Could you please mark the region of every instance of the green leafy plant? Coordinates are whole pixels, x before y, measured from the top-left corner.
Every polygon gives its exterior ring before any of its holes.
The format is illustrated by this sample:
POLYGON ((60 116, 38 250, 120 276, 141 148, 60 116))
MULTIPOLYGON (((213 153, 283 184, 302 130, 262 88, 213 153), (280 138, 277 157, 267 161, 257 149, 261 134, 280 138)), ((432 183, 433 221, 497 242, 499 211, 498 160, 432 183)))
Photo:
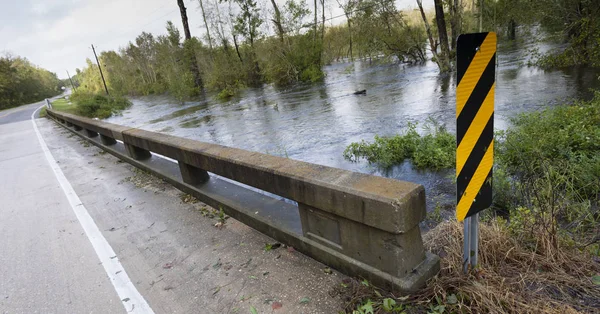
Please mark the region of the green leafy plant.
POLYGON ((382 306, 383 310, 387 312, 392 312, 396 307, 396 301, 390 298, 385 298, 383 301, 382 306))
POLYGON ((408 159, 412 162, 414 166, 420 169, 430 169, 434 170, 445 169, 454 167, 456 144, 454 136, 445 129, 446 128, 431 120, 425 125, 426 135, 422 136, 416 131, 417 124, 409 123, 403 134, 390 137, 385 137, 375 136, 374 142, 370 143, 363 141, 359 143, 352 143, 347 147, 343 153, 345 159, 355 162, 363 158, 369 162, 384 167, 388 167, 399 164, 408 159))

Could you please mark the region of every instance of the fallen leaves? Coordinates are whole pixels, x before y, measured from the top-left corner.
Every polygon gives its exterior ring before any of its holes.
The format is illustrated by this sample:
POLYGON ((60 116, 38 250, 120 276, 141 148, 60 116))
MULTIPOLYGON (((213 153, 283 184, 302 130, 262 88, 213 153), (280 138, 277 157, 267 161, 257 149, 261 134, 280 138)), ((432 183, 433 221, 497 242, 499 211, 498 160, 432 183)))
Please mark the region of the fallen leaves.
POLYGON ((275 310, 282 308, 282 306, 283 306, 281 302, 273 302, 271 305, 272 309, 275 310))
POLYGON ((302 304, 308 304, 310 302, 310 298, 306 297, 304 297, 300 299, 299 303, 302 304))

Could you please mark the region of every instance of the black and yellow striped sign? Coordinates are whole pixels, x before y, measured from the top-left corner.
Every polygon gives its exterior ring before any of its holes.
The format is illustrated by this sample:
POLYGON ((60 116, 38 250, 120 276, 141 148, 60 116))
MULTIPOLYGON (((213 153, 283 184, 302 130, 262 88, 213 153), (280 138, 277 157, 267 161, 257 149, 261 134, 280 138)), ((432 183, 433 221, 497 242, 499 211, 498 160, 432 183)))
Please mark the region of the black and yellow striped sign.
POLYGON ((457 205, 456 216, 459 221, 489 207, 492 201, 492 174, 494 142, 493 135, 496 45, 497 41, 495 32, 487 33, 465 34, 459 37, 457 43, 457 86, 456 95, 457 143, 456 166, 457 192, 457 205))

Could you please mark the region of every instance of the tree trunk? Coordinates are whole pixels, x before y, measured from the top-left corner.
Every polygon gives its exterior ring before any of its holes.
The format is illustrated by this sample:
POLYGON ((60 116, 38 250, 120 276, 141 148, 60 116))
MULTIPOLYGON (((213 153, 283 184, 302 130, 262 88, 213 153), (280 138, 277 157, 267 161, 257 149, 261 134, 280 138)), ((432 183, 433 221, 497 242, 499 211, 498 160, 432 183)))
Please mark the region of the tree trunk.
POLYGON ((431 50, 434 58, 435 58, 437 63, 439 64, 439 59, 437 53, 437 46, 434 41, 432 32, 428 21, 422 6, 422 0, 416 0, 420 10, 422 18, 424 22, 429 41, 431 50))
POLYGON ((208 40, 209 44, 209 47, 212 53, 213 48, 212 43, 212 39, 210 35, 210 31, 209 27, 207 23, 205 11, 203 5, 203 0, 198 0, 201 10, 203 18, 203 19, 207 33, 208 40))
POLYGON ((479 32, 482 32, 483 20, 483 0, 480 0, 479 11, 479 32))
POLYGON ((325 0, 321 0, 322 12, 321 39, 319 55, 319 64, 322 64, 322 60, 324 45, 325 25, 325 0))
POLYGON ((184 31, 185 36, 185 40, 190 40, 191 38, 186 10, 183 0, 177 0, 178 5, 180 9, 180 12, 182 20, 184 31))
POLYGON ((444 13, 443 9, 442 0, 434 0, 436 19, 441 50, 440 57, 441 65, 440 69, 443 73, 450 70, 449 63, 449 58, 450 54, 448 42, 448 38, 444 13))
POLYGON ((194 77, 194 83, 196 87, 202 88, 203 84, 198 67, 197 61, 196 57, 195 52, 189 42, 191 38, 186 10, 183 0, 177 0, 180 11, 185 34, 184 49, 189 58, 190 65, 190 69, 194 77))
POLYGON ((322 46, 324 42, 325 26, 325 9, 324 11, 325 5, 325 0, 321 0, 322 12, 322 21, 321 38, 321 42, 322 46))
POLYGON ((243 64, 243 60, 240 53, 239 49, 239 45, 238 45, 236 36, 234 33, 233 38, 234 44, 236 52, 241 63, 243 64))
POLYGON ((272 20, 277 30, 279 38, 282 43, 284 42, 284 30, 281 23, 281 14, 279 9, 275 1, 276 0, 271 0, 272 6, 273 6, 275 15, 273 20, 272 20))
POLYGON ((455 50, 456 48, 457 39, 460 34, 461 30, 461 26, 462 6, 459 0, 453 0, 453 4, 451 1, 449 4, 451 15, 451 43, 450 50, 455 50))
POLYGON ((352 30, 350 18, 348 14, 346 14, 348 27, 349 35, 349 49, 350 57, 351 61, 354 61, 353 56, 352 38, 352 30))
POLYGON ((314 29, 313 37, 313 41, 315 44, 316 46, 317 31, 318 25, 318 21, 317 17, 318 15, 318 11, 317 0, 314 0, 314 22, 313 31, 314 29))
POLYGON ((516 38, 516 24, 515 20, 511 18, 509 22, 508 27, 507 35, 509 40, 515 40, 516 38))

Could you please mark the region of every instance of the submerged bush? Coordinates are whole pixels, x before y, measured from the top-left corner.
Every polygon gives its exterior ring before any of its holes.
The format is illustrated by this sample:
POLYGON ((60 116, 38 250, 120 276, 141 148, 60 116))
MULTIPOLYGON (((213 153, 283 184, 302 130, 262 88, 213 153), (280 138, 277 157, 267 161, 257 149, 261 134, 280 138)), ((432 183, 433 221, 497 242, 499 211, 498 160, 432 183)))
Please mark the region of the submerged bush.
POLYGON ((570 198, 598 199, 600 191, 600 94, 596 94, 592 101, 579 101, 572 104, 546 109, 542 111, 523 114, 511 120, 513 125, 508 131, 498 133, 497 157, 496 161, 501 166, 513 177, 521 181, 533 180, 547 175, 549 171, 555 169, 563 175, 568 184, 565 188, 569 190, 570 198))
POLYGON ((374 143, 369 143, 365 141, 358 143, 351 143, 344 151, 344 158, 351 161, 357 161, 362 158, 366 159, 370 163, 378 164, 384 167, 388 167, 399 164, 408 159, 419 169, 431 169, 435 170, 451 168, 455 165, 455 152, 456 148, 455 137, 451 134, 442 126, 434 122, 431 122, 425 126, 429 133, 422 137, 416 130, 416 124, 409 124, 404 134, 387 137, 375 136, 374 143))
POLYGON ((594 99, 523 114, 513 119, 511 128, 497 134, 496 163, 494 177, 494 207, 507 211, 513 234, 523 243, 547 255, 565 245, 580 245, 592 249, 597 246, 600 239, 594 239, 599 232, 600 212, 599 206, 600 196, 600 94, 596 94, 594 99), (532 237, 533 233, 544 236, 532 237))
POLYGON ((123 97, 115 97, 98 94, 79 92, 71 94, 71 101, 76 104, 76 110, 77 114, 87 117, 105 119, 131 106, 131 102, 123 97))

